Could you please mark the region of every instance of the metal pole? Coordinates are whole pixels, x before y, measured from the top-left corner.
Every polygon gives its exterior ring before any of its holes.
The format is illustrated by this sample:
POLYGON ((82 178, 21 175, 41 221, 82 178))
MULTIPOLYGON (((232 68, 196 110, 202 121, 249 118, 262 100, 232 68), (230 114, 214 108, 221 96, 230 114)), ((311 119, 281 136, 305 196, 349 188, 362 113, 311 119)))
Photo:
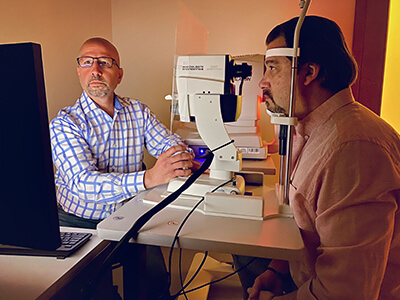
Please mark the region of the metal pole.
MULTIPOLYGON (((298 51, 300 30, 302 25, 309 6, 311 1, 311 0, 300 1, 300 6, 303 6, 302 11, 299 17, 298 21, 296 25, 293 44, 293 48, 295 49, 295 53, 292 62, 291 87, 289 107, 289 112, 288 117, 294 117, 295 100, 297 71, 298 51)), ((293 125, 288 125, 287 143, 286 168, 285 174, 284 191, 284 204, 289 205, 289 193, 291 170, 292 151, 293 139, 293 125)))

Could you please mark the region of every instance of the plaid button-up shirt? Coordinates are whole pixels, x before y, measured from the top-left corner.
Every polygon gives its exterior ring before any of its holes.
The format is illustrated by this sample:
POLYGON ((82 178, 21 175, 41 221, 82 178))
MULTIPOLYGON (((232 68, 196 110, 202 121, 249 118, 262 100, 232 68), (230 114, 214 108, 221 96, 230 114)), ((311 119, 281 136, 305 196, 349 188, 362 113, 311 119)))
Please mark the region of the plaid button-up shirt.
POLYGON ((145 146, 152 156, 157 157, 169 148, 178 144, 185 144, 180 137, 171 133, 155 116, 146 105, 138 101, 114 95, 114 117, 112 118, 100 108, 83 92, 82 96, 77 101, 75 105, 64 108, 50 123, 50 129, 53 160, 56 167, 55 181, 57 188, 57 200, 66 212, 85 218, 94 219, 104 219, 124 203, 126 199, 145 189, 143 181, 145 172, 142 168, 143 156, 145 146))

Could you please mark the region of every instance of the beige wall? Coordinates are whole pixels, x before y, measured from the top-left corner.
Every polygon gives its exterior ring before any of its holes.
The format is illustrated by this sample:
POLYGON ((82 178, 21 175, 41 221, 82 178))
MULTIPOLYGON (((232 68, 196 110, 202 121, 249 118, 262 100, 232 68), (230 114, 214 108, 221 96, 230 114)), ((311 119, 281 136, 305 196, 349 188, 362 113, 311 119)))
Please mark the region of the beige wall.
MULTIPOLYGON (((0 0, 0 43, 35 42, 41 44, 42 50, 49 118, 53 118, 61 108, 74 103, 81 93, 81 88, 77 79, 75 58, 77 57, 79 47, 86 38, 93 36, 103 36, 112 40, 111 21, 111 0, 99 0, 95 2, 84 0, 70 0, 66 1, 42 0, 31 1, 27 0, 14 0, 10 1, 0 0)), ((23 88, 23 82, 20 87, 23 88)))
MULTIPOLYGON (((147 104, 165 124, 169 124, 170 120, 169 104, 164 100, 164 96, 171 93, 172 85, 173 65, 176 43, 176 31, 178 20, 184 17, 179 15, 183 5, 193 16, 194 25, 201 23, 208 32, 208 54, 228 54, 235 55, 265 52, 265 37, 272 27, 300 13, 297 0, 253 0, 249 1, 235 0, 228 1, 224 0, 154 0, 138 1, 112 0, 112 23, 113 41, 119 49, 122 57, 122 65, 125 70, 123 82, 118 89, 118 93, 140 99, 147 104)), ((311 5, 309 13, 329 17, 340 24, 351 48, 354 18, 355 0, 319 1, 315 0, 311 5)), ((263 108, 262 111, 262 133, 265 140, 269 141, 273 140, 273 129, 263 108)), ((196 36, 192 36, 192 43, 196 43, 196 36)))
MULTIPOLYGON (((95 2, 86 0, 39 0, 35 1, 21 0, 6 1, 0 0, 0 43, 11 43, 29 41, 40 43, 42 47, 49 116, 52 119, 63 106, 73 104, 81 92, 75 69, 75 60, 79 47, 84 40, 93 36, 102 36, 113 41, 119 50, 125 74, 117 93, 139 99, 148 105, 165 124, 169 125, 170 114, 169 104, 164 100, 164 96, 171 93, 173 64, 176 45, 176 30, 182 6, 208 31, 207 53, 236 55, 252 53, 264 53, 265 49, 264 41, 266 35, 273 26, 299 14, 298 0, 253 0, 249 1, 235 0, 181 0, 99 0, 95 2)), ((334 1, 316 0, 311 3, 309 14, 316 14, 328 17, 339 22, 351 47, 353 27, 355 0, 340 0, 334 1)), ((273 131, 267 117, 263 114, 263 136, 268 141, 272 140, 273 131)))
MULTIPOLYGON (((169 112, 168 103, 164 101, 164 96, 171 93, 172 81, 173 57, 175 53, 176 35, 176 28, 178 23, 180 3, 186 6, 208 30, 208 53, 227 54, 235 55, 253 53, 264 53, 265 49, 264 41, 267 33, 275 25, 299 14, 298 1, 294 0, 255 0, 249 1, 244 5, 242 0, 223 1, 207 0, 198 1, 194 0, 158 0, 136 1, 112 0, 112 21, 113 40, 120 50, 125 70, 125 77, 117 92, 140 99, 151 107, 158 117, 165 123, 169 123, 169 112)), ((341 26, 351 46, 353 27, 355 0, 342 0, 338 1, 316 1, 311 4, 310 13, 329 17, 337 21, 341 26)))

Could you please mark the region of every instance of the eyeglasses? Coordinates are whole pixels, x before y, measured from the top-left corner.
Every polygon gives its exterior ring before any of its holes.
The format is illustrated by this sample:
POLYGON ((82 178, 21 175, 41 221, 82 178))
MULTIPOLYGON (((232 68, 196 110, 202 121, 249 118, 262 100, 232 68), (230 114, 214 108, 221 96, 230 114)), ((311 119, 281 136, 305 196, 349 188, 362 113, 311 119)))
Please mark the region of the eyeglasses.
POLYGON ((97 60, 98 65, 103 68, 113 68, 111 67, 115 64, 118 68, 120 68, 115 59, 114 59, 110 57, 95 57, 85 56, 81 57, 78 57, 77 60, 79 66, 83 68, 88 68, 93 66, 95 60, 97 60))

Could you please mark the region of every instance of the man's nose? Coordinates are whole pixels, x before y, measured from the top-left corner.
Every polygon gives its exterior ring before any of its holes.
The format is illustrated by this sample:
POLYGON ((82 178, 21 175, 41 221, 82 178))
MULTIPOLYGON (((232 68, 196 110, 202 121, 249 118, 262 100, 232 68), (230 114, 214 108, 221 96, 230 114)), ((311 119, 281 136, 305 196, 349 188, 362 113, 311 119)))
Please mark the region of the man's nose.
POLYGON ((92 72, 92 74, 100 74, 101 76, 102 72, 102 68, 99 64, 97 58, 96 61, 95 59, 91 68, 92 72))
POLYGON ((266 74, 265 72, 262 78, 259 83, 259 87, 264 90, 265 89, 269 87, 270 87, 269 80, 268 82, 266 74))

